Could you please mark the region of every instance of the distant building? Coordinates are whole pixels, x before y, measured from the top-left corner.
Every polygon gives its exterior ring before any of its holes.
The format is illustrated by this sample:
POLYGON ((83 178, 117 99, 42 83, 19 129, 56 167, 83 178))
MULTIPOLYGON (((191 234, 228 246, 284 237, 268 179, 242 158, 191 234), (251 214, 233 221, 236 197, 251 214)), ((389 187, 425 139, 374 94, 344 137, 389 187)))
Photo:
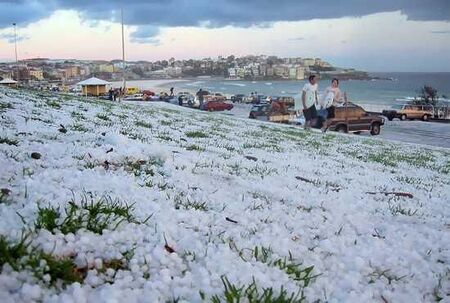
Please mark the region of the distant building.
POLYGON ((305 74, 306 70, 305 67, 299 66, 297 66, 296 71, 296 78, 297 80, 301 80, 305 79, 305 74))
POLYGON ((83 66, 79 68, 79 75, 82 76, 86 76, 91 74, 89 66, 83 66))
POLYGON ((114 65, 110 64, 101 64, 98 66, 99 72, 112 73, 114 72, 114 65))
POLYGON ((2 80, 0 80, 0 86, 14 87, 15 89, 17 86, 17 81, 10 79, 6 78, 2 80))
POLYGON ((79 67, 77 66, 72 66, 64 68, 64 73, 65 71, 64 77, 68 79, 74 78, 80 76, 79 67))
POLYGON ((181 77, 182 73, 182 68, 180 67, 168 67, 164 70, 167 75, 171 77, 181 77))
POLYGON ((228 68, 228 73, 230 78, 236 78, 237 76, 236 69, 234 68, 228 68))
POLYGON ((171 57, 173 58, 170 58, 168 62, 169 66, 174 66, 175 62, 175 58, 171 57))
POLYGON ((12 72, 8 70, 0 70, 0 78, 12 78, 12 72))
POLYGON ((44 80, 43 70, 41 69, 30 69, 29 73, 30 75, 30 79, 32 79, 40 81, 44 80))
POLYGON ((304 58, 303 60, 303 64, 306 66, 314 66, 316 62, 316 60, 312 58, 304 58))
POLYGON ((297 79, 297 68, 294 66, 293 66, 289 68, 289 79, 293 80, 297 79))
POLYGON ((14 73, 16 77, 18 73, 18 76, 16 80, 23 81, 28 81, 30 78, 30 71, 26 65, 21 65, 17 67, 17 71, 14 72, 14 73))
POLYGON ((81 86, 82 91, 83 95, 88 96, 98 96, 106 94, 107 88, 110 84, 109 82, 93 77, 88 79, 87 79, 76 84, 77 86, 81 86))
POLYGON ((245 69, 243 68, 239 68, 235 71, 237 71, 237 76, 240 78, 245 78, 245 69))
POLYGON ((64 80, 66 79, 66 73, 65 69, 59 69, 54 71, 54 74, 57 79, 64 80))
POLYGON ((274 72, 275 76, 277 76, 283 78, 289 78, 289 68, 287 66, 283 65, 278 65, 274 66, 274 72))

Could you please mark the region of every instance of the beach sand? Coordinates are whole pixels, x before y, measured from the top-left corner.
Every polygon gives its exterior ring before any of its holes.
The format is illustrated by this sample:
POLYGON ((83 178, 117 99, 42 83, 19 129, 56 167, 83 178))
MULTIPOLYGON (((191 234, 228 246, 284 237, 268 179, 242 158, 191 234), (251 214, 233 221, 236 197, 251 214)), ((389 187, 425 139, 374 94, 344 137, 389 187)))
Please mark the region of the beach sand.
MULTIPOLYGON (((126 82, 127 87, 136 87, 142 90, 150 90, 158 94, 162 91, 169 91, 170 87, 174 87, 176 92, 176 84, 182 82, 189 80, 177 79, 162 79, 160 80, 131 80, 126 82)), ((113 87, 122 87, 122 81, 116 81, 111 83, 113 87)), ((188 90, 182 90, 185 91, 190 91, 188 90)))

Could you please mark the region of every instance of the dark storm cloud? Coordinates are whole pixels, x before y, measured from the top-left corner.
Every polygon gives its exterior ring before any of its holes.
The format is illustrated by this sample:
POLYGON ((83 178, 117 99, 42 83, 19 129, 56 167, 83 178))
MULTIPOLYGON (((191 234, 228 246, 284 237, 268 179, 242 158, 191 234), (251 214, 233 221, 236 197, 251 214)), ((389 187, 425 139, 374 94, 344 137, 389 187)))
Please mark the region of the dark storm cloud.
MULTIPOLYGON (((19 0, 0 0, 0 28, 8 27, 14 22, 24 25, 47 17, 56 10, 65 9, 77 10, 85 20, 101 20, 120 21, 120 7, 124 8, 124 17, 126 25, 149 26, 157 27, 162 26, 174 27, 179 26, 192 26, 219 27, 230 25, 241 27, 246 27, 254 25, 266 27, 277 21, 292 21, 347 17, 358 17, 374 13, 396 11, 400 11, 410 19, 415 20, 450 20, 450 0, 356 0, 338 1, 334 0, 316 1, 290 0, 174 0, 131 0, 127 1, 119 0, 37 0, 29 1, 19 0)), ((132 34, 132 38, 142 41, 159 33, 157 30, 138 29, 136 33, 132 34)))
POLYGON ((303 37, 294 37, 296 38, 291 38, 287 39, 287 41, 291 42, 302 41, 306 39, 303 37))
POLYGON ((131 42, 155 44, 156 45, 160 43, 159 39, 155 38, 159 33, 159 28, 155 26, 149 25, 141 25, 143 26, 139 26, 137 30, 131 33, 130 36, 131 42))
POLYGON ((450 30, 434 30, 430 31, 430 33, 437 34, 450 34, 450 30))
MULTIPOLYGON (((2 33, 4 34, 0 34, 0 38, 1 40, 5 40, 9 43, 13 43, 15 42, 15 38, 14 34, 10 33, 2 33)), ((30 37, 21 35, 22 36, 17 36, 17 42, 18 42, 29 39, 29 38, 30 37)))

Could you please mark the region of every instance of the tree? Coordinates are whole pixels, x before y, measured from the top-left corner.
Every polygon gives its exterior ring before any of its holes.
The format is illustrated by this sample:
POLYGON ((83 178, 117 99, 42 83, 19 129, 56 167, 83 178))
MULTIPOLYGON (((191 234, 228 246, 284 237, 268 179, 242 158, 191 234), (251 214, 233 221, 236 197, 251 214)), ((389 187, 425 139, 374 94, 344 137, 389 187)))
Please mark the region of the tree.
POLYGON ((428 85, 425 85, 420 89, 419 98, 417 101, 416 99, 416 103, 430 105, 436 106, 438 98, 438 94, 437 90, 432 87, 428 85))

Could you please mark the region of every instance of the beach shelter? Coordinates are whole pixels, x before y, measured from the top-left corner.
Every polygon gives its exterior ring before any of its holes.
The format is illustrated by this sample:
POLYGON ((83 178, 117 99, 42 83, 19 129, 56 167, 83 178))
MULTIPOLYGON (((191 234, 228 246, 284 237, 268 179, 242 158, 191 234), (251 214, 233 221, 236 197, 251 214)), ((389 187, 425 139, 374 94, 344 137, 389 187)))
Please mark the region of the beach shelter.
POLYGON ((77 86, 81 86, 83 95, 87 96, 89 95, 94 96, 98 96, 106 94, 107 90, 107 86, 111 84, 110 83, 104 80, 94 77, 87 79, 76 84, 77 86))
POLYGON ((12 79, 4 78, 6 79, 1 80, 0 83, 1 86, 15 87, 16 89, 18 82, 12 79))

